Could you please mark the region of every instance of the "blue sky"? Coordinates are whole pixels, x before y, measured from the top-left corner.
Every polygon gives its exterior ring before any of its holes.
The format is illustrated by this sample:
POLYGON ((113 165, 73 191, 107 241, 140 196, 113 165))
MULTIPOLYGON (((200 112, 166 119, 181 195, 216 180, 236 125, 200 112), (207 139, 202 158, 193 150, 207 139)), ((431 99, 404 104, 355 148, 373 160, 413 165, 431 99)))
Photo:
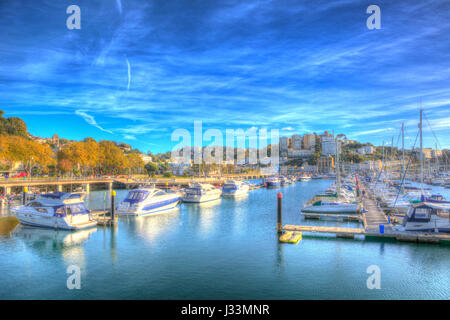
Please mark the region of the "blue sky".
MULTIPOLYGON (((67 139, 81 139, 87 136, 130 143, 143 151, 161 152, 170 150, 176 143, 170 141, 171 133, 179 127, 193 131, 193 121, 202 120, 204 128, 228 129, 279 129, 282 135, 301 134, 326 130, 345 133, 348 138, 381 145, 382 141, 396 141, 402 121, 406 124, 409 146, 415 138, 420 102, 441 146, 450 148, 450 3, 446 1, 301 1, 271 0, 255 1, 163 0, 145 1, 139 0, 11 1, 5 0, 0 2, 0 28, 2 35, 0 46, 0 108, 9 116, 19 116, 26 120, 30 133, 46 137, 56 133, 67 139), (81 9, 81 30, 67 30, 66 25, 66 7, 76 3, 81 9), (366 9, 371 3, 381 7, 381 30, 367 30, 366 25, 366 9)), ((436 141, 426 125, 425 146, 434 146, 436 141)))

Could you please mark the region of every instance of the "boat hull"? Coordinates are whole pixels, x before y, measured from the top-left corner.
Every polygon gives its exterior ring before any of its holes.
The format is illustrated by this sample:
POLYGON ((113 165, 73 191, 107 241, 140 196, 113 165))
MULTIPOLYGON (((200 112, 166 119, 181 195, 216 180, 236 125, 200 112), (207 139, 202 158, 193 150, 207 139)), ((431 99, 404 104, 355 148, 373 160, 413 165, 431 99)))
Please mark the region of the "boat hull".
POLYGON ((159 202, 152 204, 148 204, 142 208, 136 211, 132 211, 124 209, 125 210, 118 210, 119 217, 120 216, 143 216, 163 214, 164 213, 175 208, 179 203, 181 199, 181 198, 177 198, 166 200, 163 202, 159 202))
POLYGON ((359 206, 357 205, 335 206, 329 206, 325 205, 321 206, 312 206, 314 205, 303 207, 301 211, 305 213, 327 213, 331 214, 348 213, 358 213, 359 211, 359 206))
POLYGON ((190 203, 200 203, 212 201, 219 199, 220 199, 221 195, 220 193, 215 193, 215 194, 208 195, 210 194, 202 195, 185 195, 184 199, 183 197, 183 202, 190 203))
POLYGON ((76 223, 70 222, 70 217, 41 216, 35 215, 28 213, 24 213, 15 211, 15 215, 21 224, 30 226, 47 228, 67 230, 80 230, 89 228, 94 227, 98 224, 96 221, 89 220, 88 216, 83 219, 79 219, 76 223))

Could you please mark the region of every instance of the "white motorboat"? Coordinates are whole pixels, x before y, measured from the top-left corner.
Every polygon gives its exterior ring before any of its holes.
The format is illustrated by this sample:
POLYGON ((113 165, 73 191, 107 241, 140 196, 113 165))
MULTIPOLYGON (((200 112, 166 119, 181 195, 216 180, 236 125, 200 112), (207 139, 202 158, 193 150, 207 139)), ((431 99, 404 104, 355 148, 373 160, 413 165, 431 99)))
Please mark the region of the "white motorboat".
POLYGON ((306 182, 311 180, 312 179, 311 176, 305 175, 307 174, 303 174, 299 177, 299 181, 306 182))
POLYGON ((266 180, 266 186, 269 188, 273 188, 282 186, 281 185, 281 180, 277 177, 271 177, 266 180))
POLYGON ((450 202, 432 202, 420 202, 412 205, 403 220, 403 225, 406 231, 439 232, 450 232, 450 202))
POLYGON ((199 203, 216 200, 220 198, 222 193, 222 190, 213 186, 209 184, 194 183, 191 187, 185 189, 185 194, 183 198, 183 202, 194 203, 199 203))
POLYGON ((223 185, 222 190, 222 196, 227 197, 237 197, 247 195, 249 190, 249 186, 247 183, 240 181, 228 181, 223 185))
POLYGON ((305 213, 358 213, 360 209, 360 205, 357 203, 345 203, 333 201, 326 201, 320 200, 308 205, 304 206, 301 211, 305 213))
POLYGON ((126 198, 119 204, 117 212, 118 212, 119 216, 139 216, 159 214, 175 208, 181 200, 181 194, 177 192, 169 193, 163 190, 155 188, 141 188, 139 189, 135 189, 129 192, 126 198))
POLYGON ((58 229, 73 230, 83 229, 96 226, 97 222, 91 218, 90 212, 85 206, 83 200, 85 193, 74 193, 54 192, 56 193, 41 194, 34 200, 30 201, 24 205, 13 208, 12 213, 17 217, 21 224, 32 226, 58 229))

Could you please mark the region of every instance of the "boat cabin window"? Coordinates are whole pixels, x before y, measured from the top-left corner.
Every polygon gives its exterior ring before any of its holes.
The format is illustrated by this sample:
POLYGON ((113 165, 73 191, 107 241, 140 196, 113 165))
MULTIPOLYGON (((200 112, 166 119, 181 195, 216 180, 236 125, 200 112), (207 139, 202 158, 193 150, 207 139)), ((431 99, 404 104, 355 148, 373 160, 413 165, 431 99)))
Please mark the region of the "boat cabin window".
POLYGON ((55 213, 59 214, 63 214, 64 212, 64 206, 60 206, 62 207, 58 207, 55 211, 55 213))
POLYGON ((26 206, 33 207, 42 207, 42 204, 39 202, 34 201, 30 203, 26 206))
POLYGON ((425 219, 429 218, 431 212, 431 208, 416 208, 415 211, 415 218, 420 219, 425 219))
POLYGON ((147 193, 139 191, 133 191, 132 193, 131 191, 127 197, 127 200, 140 200, 144 199, 147 193))
POLYGON ((72 214, 75 214, 85 212, 87 211, 86 207, 84 205, 80 203, 81 204, 75 204, 68 206, 68 208, 72 214))
POLYGON ((47 209, 43 208, 36 208, 36 211, 43 213, 48 213, 47 209))

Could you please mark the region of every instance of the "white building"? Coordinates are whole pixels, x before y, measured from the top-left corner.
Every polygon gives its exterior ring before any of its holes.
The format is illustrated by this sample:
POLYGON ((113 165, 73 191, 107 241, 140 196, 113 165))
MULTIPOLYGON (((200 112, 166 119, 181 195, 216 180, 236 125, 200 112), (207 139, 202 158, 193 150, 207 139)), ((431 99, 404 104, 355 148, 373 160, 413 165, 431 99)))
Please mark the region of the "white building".
POLYGON ((169 163, 170 169, 171 172, 175 175, 182 175, 191 168, 191 163, 184 163, 181 161, 179 162, 173 162, 169 163))
POLYGON ((372 154, 376 151, 375 150, 373 146, 364 146, 358 149, 358 153, 362 155, 371 154, 372 154))
POLYGON ((153 161, 151 156, 145 154, 141 154, 141 157, 143 161, 145 164, 153 161))
POLYGON ((329 155, 336 155, 336 144, 335 140, 333 136, 323 136, 321 137, 322 155, 326 156, 329 155))
POLYGON ((298 158, 309 157, 313 155, 313 150, 309 150, 303 149, 301 150, 289 150, 288 153, 288 158, 298 158))

